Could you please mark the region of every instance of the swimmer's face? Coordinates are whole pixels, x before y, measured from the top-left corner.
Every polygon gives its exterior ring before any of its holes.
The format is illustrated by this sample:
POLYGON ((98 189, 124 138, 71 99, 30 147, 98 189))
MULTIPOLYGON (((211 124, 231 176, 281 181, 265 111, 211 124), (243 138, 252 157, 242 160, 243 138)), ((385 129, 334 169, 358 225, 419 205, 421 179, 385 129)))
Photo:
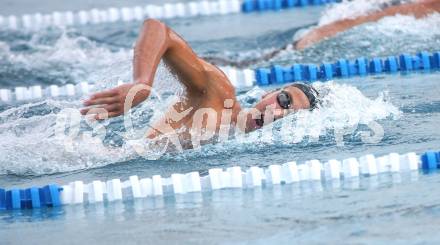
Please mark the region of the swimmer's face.
POLYGON ((252 130, 260 128, 265 125, 270 123, 287 115, 290 113, 303 109, 310 109, 310 104, 305 93, 296 87, 292 86, 288 86, 281 89, 269 92, 263 96, 261 100, 255 106, 253 112, 259 112, 260 116, 250 114, 247 121, 248 123, 248 129, 252 130))

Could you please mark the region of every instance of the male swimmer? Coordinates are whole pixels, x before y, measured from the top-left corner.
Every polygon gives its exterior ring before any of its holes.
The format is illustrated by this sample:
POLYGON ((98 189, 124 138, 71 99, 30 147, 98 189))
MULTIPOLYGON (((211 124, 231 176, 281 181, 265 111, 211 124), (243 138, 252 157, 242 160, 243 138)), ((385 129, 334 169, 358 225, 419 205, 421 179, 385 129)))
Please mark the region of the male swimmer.
MULTIPOLYGON (((88 106, 95 106, 108 112, 108 118, 124 114, 124 105, 129 91, 139 84, 152 86, 156 70, 161 59, 162 59, 186 89, 185 98, 173 105, 160 121, 155 123, 152 128, 147 134, 148 138, 153 139, 162 134, 179 132, 179 138, 191 139, 191 130, 208 129, 205 121, 201 117, 203 112, 211 113, 207 118, 215 118, 215 125, 208 128, 218 134, 221 126, 237 125, 242 131, 248 132, 262 127, 266 123, 280 118, 289 111, 312 108, 316 105, 316 93, 310 85, 296 84, 289 86, 266 95, 256 106, 252 113, 243 112, 235 96, 235 89, 223 72, 215 66, 198 57, 184 40, 171 29, 159 21, 150 19, 144 22, 141 33, 134 50, 133 71, 133 83, 125 84, 109 90, 94 94, 84 104, 88 106), (231 110, 231 116, 222 122, 222 112, 226 108, 231 110), (269 105, 273 106, 272 110, 265 110, 269 105), (244 118, 237 124, 240 115, 244 118)), ((151 91, 145 86, 145 90, 141 88, 133 99, 133 106, 137 105, 149 97, 151 91)), ((103 118, 102 110, 95 115, 97 119, 103 118)), ((87 114, 91 108, 82 109, 82 114, 87 114)))
MULTIPOLYGON (((94 94, 84 102, 85 108, 81 110, 82 114, 92 115, 97 119, 102 119, 119 116, 125 113, 131 108, 141 103, 149 97, 153 83, 156 70, 161 58, 186 89, 186 94, 165 113, 163 118, 153 124, 151 129, 147 131, 146 138, 154 139, 166 134, 174 134, 178 132, 179 139, 191 140, 193 134, 210 131, 214 135, 221 133, 229 134, 229 129, 233 126, 244 132, 249 132, 260 128, 292 112, 305 109, 314 109, 318 103, 318 92, 310 85, 295 83, 268 93, 252 108, 246 110, 241 108, 235 96, 235 89, 223 72, 214 65, 209 63, 196 55, 186 42, 176 33, 164 24, 156 20, 149 19, 144 22, 140 35, 134 49, 133 70, 133 82, 94 94), (128 99, 129 108, 123 109, 128 99)), ((387 15, 404 14, 411 14, 420 17, 439 10, 440 0, 430 0, 390 7, 380 12, 348 20, 343 20, 315 29, 296 44, 297 48, 303 48, 354 26, 371 21, 375 21, 387 15)))

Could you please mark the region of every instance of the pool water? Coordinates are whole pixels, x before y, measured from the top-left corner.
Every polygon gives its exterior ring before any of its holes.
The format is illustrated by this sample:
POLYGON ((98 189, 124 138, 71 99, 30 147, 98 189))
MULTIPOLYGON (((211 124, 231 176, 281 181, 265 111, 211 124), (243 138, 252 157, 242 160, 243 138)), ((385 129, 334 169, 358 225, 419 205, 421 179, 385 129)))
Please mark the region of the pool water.
MULTIPOLYGON (((257 130, 248 137, 203 146, 200 150, 187 150, 182 153, 168 153, 153 161, 140 157, 121 139, 125 129, 121 118, 110 119, 104 125, 103 145, 84 135, 99 134, 82 122, 79 135, 70 151, 54 136, 56 115, 65 108, 81 108, 82 98, 47 100, 0 105, 0 186, 6 188, 36 186, 52 183, 65 184, 75 180, 87 182, 94 180, 125 179, 132 175, 145 177, 157 174, 167 177, 172 173, 198 171, 204 176, 210 168, 236 166, 264 166, 292 161, 342 159, 372 153, 378 156, 389 153, 421 152, 431 149, 439 150, 440 92, 440 72, 353 78, 316 84, 327 96, 323 107, 313 112, 302 112, 276 122, 273 129, 274 140, 266 140, 257 130), (371 142, 362 141, 362 134, 373 133, 375 125, 383 129, 383 137, 371 142), (290 121, 294 122, 287 132, 282 126, 290 121)), ((244 191, 228 190, 130 202, 97 205, 73 206, 44 210, 25 210, 0 213, 0 236, 3 244, 86 243, 106 244, 119 243, 232 243, 313 243, 416 243, 439 244, 438 232, 440 212, 439 174, 428 175, 400 175, 363 178, 355 185, 345 184, 340 188, 333 188, 329 183, 318 187, 306 184, 244 191)), ((299 35, 298 31, 338 15, 341 8, 314 7, 272 13, 207 17, 167 20, 168 24, 185 38, 198 54, 220 65, 232 64, 251 68, 279 64, 332 62, 340 58, 374 57, 426 51, 437 51, 440 44, 440 14, 435 14, 423 19, 403 16, 389 17, 378 22, 357 27, 302 51, 287 50, 268 60, 261 59, 264 55, 289 44, 299 35), (252 59, 254 63, 244 64, 252 59)), ((132 50, 141 22, 75 27, 64 29, 52 28, 36 32, 0 30, 0 87, 77 83, 81 81, 96 82, 101 89, 114 86, 119 79, 130 81, 132 50)), ((157 73, 155 87, 163 96, 165 103, 153 98, 134 110, 132 117, 135 127, 141 128, 155 118, 149 108, 163 109, 169 101, 169 95, 180 94, 182 88, 162 64, 157 73)), ((4 15, 43 11, 87 9, 98 6, 108 7, 111 3, 102 1, 87 2, 58 6, 44 0, 39 7, 27 5, 27 0, 13 2, 0 12, 4 15)), ((254 102, 249 96, 256 88, 237 90, 238 98, 246 108, 254 102)), ((124 5, 136 5, 139 1, 126 1, 124 5)), ((365 1, 358 1, 360 6, 365 7, 365 1)), ((262 87, 267 91, 274 87, 262 87)))

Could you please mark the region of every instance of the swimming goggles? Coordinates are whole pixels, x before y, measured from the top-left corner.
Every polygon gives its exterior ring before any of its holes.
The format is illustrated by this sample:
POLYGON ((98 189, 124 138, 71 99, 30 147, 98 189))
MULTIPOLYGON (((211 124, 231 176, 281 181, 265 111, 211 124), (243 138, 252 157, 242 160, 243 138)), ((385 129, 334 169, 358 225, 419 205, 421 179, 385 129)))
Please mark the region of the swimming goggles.
MULTIPOLYGON (((317 103, 317 97, 318 93, 312 86, 304 84, 299 83, 290 85, 299 89, 305 94, 309 102, 311 110, 315 108, 317 103)), ((289 93, 283 90, 281 90, 279 94, 277 96, 277 101, 281 108, 286 109, 290 109, 294 102, 293 99, 289 93)))
MULTIPOLYGON (((317 98, 318 94, 319 94, 312 86, 304 84, 298 83, 289 86, 293 86, 301 90, 306 96, 309 102, 310 106, 310 110, 313 110, 319 102, 317 98)), ((277 96, 277 102, 280 106, 281 108, 286 109, 291 109, 292 106, 294 102, 292 97, 287 91, 283 90, 281 90, 277 96)), ((256 124, 261 127, 264 125, 264 119, 262 115, 262 118, 256 119, 255 120, 256 124)))

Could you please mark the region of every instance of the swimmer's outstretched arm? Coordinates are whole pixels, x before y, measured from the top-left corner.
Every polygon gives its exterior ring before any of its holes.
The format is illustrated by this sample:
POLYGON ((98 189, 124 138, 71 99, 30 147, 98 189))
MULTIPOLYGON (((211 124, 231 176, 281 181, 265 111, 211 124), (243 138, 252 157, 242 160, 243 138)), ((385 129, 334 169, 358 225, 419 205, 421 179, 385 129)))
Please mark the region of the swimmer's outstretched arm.
POLYGON ((392 16, 397 14, 408 15, 413 15, 417 18, 423 17, 431 13, 438 12, 440 11, 440 0, 425 0, 412 3, 404 4, 387 8, 385 10, 367 15, 358 17, 353 19, 346 19, 334 22, 330 24, 322 26, 309 32, 301 39, 295 45, 296 49, 303 49, 316 43, 320 41, 325 38, 331 37, 339 33, 347 30, 358 25, 369 22, 373 22, 387 16, 392 16))
MULTIPOLYGON (((136 85, 143 84, 150 88, 152 87, 156 70, 161 59, 165 61, 181 82, 185 85, 189 96, 202 93, 207 85, 207 75, 203 64, 203 60, 199 58, 182 38, 164 24, 156 20, 149 19, 145 21, 141 29, 141 32, 134 49, 133 68, 133 82, 119 86, 115 88, 100 92, 93 95, 83 103, 88 107, 81 110, 82 115, 89 114, 94 115, 96 119, 104 119, 108 111, 108 117, 115 117, 124 114, 124 105, 128 92, 136 85), (88 106, 93 106, 93 110, 88 106)), ((147 99, 150 93, 150 89, 142 89, 134 98, 132 102, 133 107, 147 99)))

